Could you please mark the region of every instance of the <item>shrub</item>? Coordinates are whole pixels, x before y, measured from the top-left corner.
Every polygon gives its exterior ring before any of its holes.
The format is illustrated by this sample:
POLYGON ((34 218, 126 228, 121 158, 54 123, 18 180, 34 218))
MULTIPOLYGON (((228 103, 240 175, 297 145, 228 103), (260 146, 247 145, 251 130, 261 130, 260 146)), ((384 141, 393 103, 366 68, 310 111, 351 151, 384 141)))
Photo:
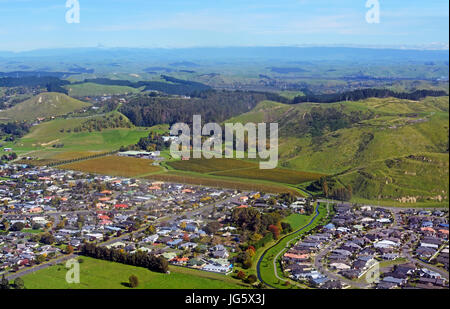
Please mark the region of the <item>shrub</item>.
POLYGON ((139 285, 139 281, 137 277, 138 276, 132 275, 129 278, 129 284, 131 288, 135 288, 139 285))

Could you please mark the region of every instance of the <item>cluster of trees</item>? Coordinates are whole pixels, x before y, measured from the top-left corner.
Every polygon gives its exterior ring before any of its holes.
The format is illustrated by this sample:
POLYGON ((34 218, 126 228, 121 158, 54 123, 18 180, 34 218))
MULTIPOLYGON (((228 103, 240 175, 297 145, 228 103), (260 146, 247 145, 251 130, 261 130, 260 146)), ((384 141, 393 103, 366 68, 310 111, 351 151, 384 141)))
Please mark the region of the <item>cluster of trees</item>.
POLYGON ((413 92, 397 92, 387 89, 380 89, 368 88, 366 89, 360 89, 341 93, 325 94, 320 94, 316 95, 308 92, 303 96, 297 96, 292 100, 292 104, 296 104, 305 102, 328 103, 332 103, 346 101, 357 101, 373 97, 380 98, 394 97, 399 99, 416 100, 420 100, 428 96, 438 97, 439 96, 444 96, 448 95, 445 91, 431 90, 417 90, 413 92))
POLYGON ((11 77, 0 78, 0 87, 34 87, 45 88, 49 92, 57 92, 61 93, 68 94, 68 90, 62 87, 71 83, 66 80, 62 80, 56 77, 52 76, 39 76, 38 76, 37 72, 35 76, 11 77))
POLYGON ((350 185, 343 187, 338 184, 335 178, 329 176, 325 177, 322 177, 318 180, 310 184, 306 189, 312 192, 321 192, 324 197, 338 200, 343 201, 347 201, 351 200, 353 192, 352 188, 350 185))
POLYGON ((96 245, 91 243, 87 243, 82 246, 81 250, 81 254, 91 257, 99 259, 111 261, 134 266, 144 267, 152 271, 163 273, 167 273, 168 269, 168 261, 162 257, 157 257, 154 255, 143 252, 127 253, 122 250, 96 246, 96 245))
POLYGON ((352 197, 352 187, 349 185, 345 187, 342 187, 334 188, 331 192, 329 196, 333 199, 334 199, 342 201, 350 201, 352 197))
POLYGON ((48 86, 46 85, 57 85, 61 86, 66 85, 71 83, 65 80, 62 80, 56 77, 48 76, 39 77, 37 76, 25 76, 23 77, 8 77, 0 78, 0 87, 18 87, 22 86, 27 87, 39 87, 43 88, 48 86))
POLYGON ((52 234, 48 233, 45 233, 40 236, 40 240, 39 241, 44 244, 49 245, 54 244, 56 240, 54 236, 52 234))
POLYGON ((256 275, 252 274, 251 274, 247 276, 243 271, 239 271, 236 275, 235 277, 238 279, 239 279, 246 283, 250 284, 254 284, 257 280, 257 279, 256 275))
POLYGON ((291 224, 280 221, 286 216, 280 211, 276 211, 269 213, 260 213, 257 209, 250 207, 246 208, 235 208, 233 211, 231 220, 235 225, 240 227, 242 233, 241 237, 242 245, 241 252, 238 253, 235 258, 235 262, 241 264, 243 268, 249 269, 252 265, 252 258, 257 250, 263 247, 268 243, 279 238, 282 233, 288 233, 292 232, 291 224))
POLYGON ((9 161, 16 160, 18 158, 17 154, 13 152, 14 153, 2 155, 1 157, 1 161, 9 161))
POLYGON ((150 133, 148 137, 144 137, 140 139, 137 145, 141 150, 148 151, 160 151, 164 149, 166 149, 170 147, 170 141, 165 142, 163 139, 163 135, 157 133, 152 131, 150 133))
POLYGON ((31 127, 31 125, 27 123, 23 122, 19 123, 14 122, 10 122, 5 124, 0 124, 0 137, 7 136, 11 137, 8 139, 13 142, 16 138, 20 138, 22 137, 28 133, 31 127))
POLYGON ((97 131, 100 132, 105 129, 124 128, 131 128, 132 124, 122 115, 118 115, 112 114, 110 115, 106 115, 99 118, 90 119, 84 122, 79 126, 74 128, 73 131, 75 133, 88 131, 89 132, 97 131))
POLYGON ((24 282, 20 277, 16 278, 13 283, 14 284, 10 284, 9 280, 5 278, 5 275, 3 274, 2 278, 0 281, 0 289, 2 290, 14 288, 17 289, 25 289, 24 282))
MULTIPOLYGON (((243 230, 252 232, 260 234, 264 234, 268 231, 272 232, 275 239, 277 239, 276 234, 274 231, 273 226, 278 227, 278 235, 284 231, 281 221, 285 216, 284 212, 279 210, 268 213, 262 213, 258 210, 252 207, 245 208, 235 208, 232 213, 231 220, 235 225, 240 227, 243 230)), ((286 222, 285 226, 289 231, 290 227, 286 222)))
POLYGON ((201 83, 190 81, 181 80, 166 76, 160 76, 164 79, 169 82, 151 81, 145 81, 133 82, 126 80, 113 80, 106 78, 87 79, 79 83, 94 83, 103 85, 124 86, 135 88, 145 87, 144 90, 149 91, 156 91, 163 92, 167 94, 176 95, 194 95, 204 91, 210 90, 211 87, 201 83))
POLYGON ((199 97, 188 99, 184 99, 165 97, 154 97, 147 95, 140 95, 133 98, 127 104, 120 107, 119 111, 129 118, 132 123, 137 126, 145 126, 149 127, 160 124, 173 124, 178 122, 187 123, 192 123, 192 119, 193 115, 201 115, 203 121, 220 123, 230 118, 241 114, 247 112, 252 109, 261 101, 269 99, 271 95, 259 92, 225 91, 209 91, 200 93, 199 97))

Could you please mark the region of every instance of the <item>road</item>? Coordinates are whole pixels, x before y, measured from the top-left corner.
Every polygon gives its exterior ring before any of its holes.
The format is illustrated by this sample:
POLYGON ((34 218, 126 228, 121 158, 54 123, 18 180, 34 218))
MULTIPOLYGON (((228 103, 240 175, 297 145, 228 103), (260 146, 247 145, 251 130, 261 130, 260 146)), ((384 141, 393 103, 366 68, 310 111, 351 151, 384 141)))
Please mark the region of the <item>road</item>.
POLYGON ((19 277, 21 277, 40 270, 44 269, 48 267, 53 266, 66 261, 73 258, 77 257, 77 255, 73 254, 69 254, 71 255, 66 255, 58 257, 50 261, 28 268, 22 270, 18 272, 9 274, 5 276, 5 278, 11 281, 19 277))
POLYGON ((329 271, 327 267, 323 265, 323 260, 328 254, 346 240, 350 236, 346 236, 346 237, 332 241, 328 246, 323 249, 315 256, 314 261, 314 266, 320 273, 324 274, 331 279, 338 280, 354 288, 365 289, 371 286, 366 283, 362 282, 358 282, 350 280, 336 274, 336 273, 329 271))
MULTIPOLYGON (((443 269, 427 263, 423 261, 412 256, 411 251, 408 247, 402 249, 402 252, 403 256, 407 258, 410 262, 421 265, 422 267, 427 268, 439 274, 448 281, 449 279, 449 273, 447 272, 443 269)), ((409 242, 410 246, 411 245, 415 243, 419 240, 416 234, 415 233, 411 233, 411 238, 409 242)))

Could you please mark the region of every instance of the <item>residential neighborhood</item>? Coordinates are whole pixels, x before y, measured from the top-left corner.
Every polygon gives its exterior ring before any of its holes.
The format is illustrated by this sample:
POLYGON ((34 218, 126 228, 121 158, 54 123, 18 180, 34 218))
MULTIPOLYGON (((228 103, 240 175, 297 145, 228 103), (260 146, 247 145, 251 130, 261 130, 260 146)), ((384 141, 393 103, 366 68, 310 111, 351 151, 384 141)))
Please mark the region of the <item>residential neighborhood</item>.
POLYGON ((345 204, 338 204, 334 206, 336 213, 333 219, 318 232, 306 236, 291 247, 283 256, 283 266, 289 277, 312 287, 331 288, 374 288, 381 289, 404 288, 448 288, 448 211, 437 210, 435 211, 407 209, 392 209, 380 207, 362 206, 353 207, 345 204))
MULTIPOLYGON (((255 243, 242 226, 251 222, 250 214, 267 218, 278 218, 279 214, 304 215, 312 213, 311 200, 301 197, 281 196, 259 192, 248 192, 145 180, 88 174, 45 167, 5 164, 0 167, 0 211, 1 215, 0 254, 0 271, 4 274, 13 274, 53 260, 76 254, 88 243, 129 254, 144 253, 165 259, 171 265, 234 277, 250 257, 245 254, 266 243, 265 238, 255 243)), ((340 202, 320 201, 326 205, 329 220, 290 242, 280 261, 285 276, 301 285, 321 289, 366 288, 388 289, 397 288, 448 288, 448 210, 422 210, 356 205, 340 202)), ((284 234, 289 234, 290 225, 283 223, 284 234)), ((281 237, 274 231, 274 239, 281 237)))

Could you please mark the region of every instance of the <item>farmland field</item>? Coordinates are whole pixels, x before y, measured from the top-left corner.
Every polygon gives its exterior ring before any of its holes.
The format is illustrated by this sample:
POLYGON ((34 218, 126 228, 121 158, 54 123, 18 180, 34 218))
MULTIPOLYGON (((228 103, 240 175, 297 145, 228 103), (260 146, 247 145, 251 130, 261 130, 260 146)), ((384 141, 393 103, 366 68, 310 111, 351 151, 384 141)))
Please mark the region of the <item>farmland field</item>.
POLYGON ((135 88, 123 86, 119 86, 103 85, 91 83, 83 83, 81 84, 77 84, 71 85, 64 87, 69 91, 69 95, 75 97, 92 96, 115 95, 120 94, 137 93, 141 91, 135 88))
POLYGON ((238 169, 247 168, 253 168, 257 166, 255 163, 232 159, 192 159, 188 161, 177 161, 169 162, 168 165, 173 168, 177 170, 188 171, 200 173, 209 173, 221 171, 238 169))
POLYGON ((235 289, 246 288, 238 281, 223 275, 182 268, 170 267, 171 274, 163 274, 150 271, 144 268, 121 264, 108 261, 99 260, 87 257, 82 257, 84 263, 80 263, 80 284, 68 284, 65 279, 67 270, 64 265, 57 265, 46 268, 22 277, 27 289, 129 289, 127 284, 129 276, 134 275, 138 277, 140 283, 137 289, 228 289, 235 289))
POLYGON ((239 190, 245 190, 266 192, 275 193, 285 193, 290 192, 296 195, 303 195, 298 191, 291 187, 273 183, 264 183, 256 181, 249 182, 244 179, 220 177, 216 177, 208 175, 203 176, 200 174, 183 174, 175 172, 164 173, 156 174, 145 177, 146 179, 170 182, 183 183, 213 187, 234 189, 239 190))
POLYGON ((298 184, 310 181, 319 179, 323 174, 310 173, 284 169, 263 170, 258 168, 254 168, 250 169, 246 169, 220 172, 214 173, 214 175, 223 176, 243 178, 250 179, 255 179, 271 181, 279 183, 293 184, 298 184))
POLYGON ((322 174, 303 172, 278 168, 271 170, 261 170, 257 163, 233 159, 192 159, 188 161, 175 161, 166 163, 171 167, 177 170, 221 176, 237 178, 261 180, 294 185, 309 181, 316 180, 323 176, 322 174))
POLYGON ((152 160, 113 156, 107 156, 99 158, 83 161, 73 163, 60 166, 61 169, 74 170, 89 173, 103 174, 108 175, 126 177, 134 177, 161 171, 160 167, 152 166, 153 161, 152 160))

